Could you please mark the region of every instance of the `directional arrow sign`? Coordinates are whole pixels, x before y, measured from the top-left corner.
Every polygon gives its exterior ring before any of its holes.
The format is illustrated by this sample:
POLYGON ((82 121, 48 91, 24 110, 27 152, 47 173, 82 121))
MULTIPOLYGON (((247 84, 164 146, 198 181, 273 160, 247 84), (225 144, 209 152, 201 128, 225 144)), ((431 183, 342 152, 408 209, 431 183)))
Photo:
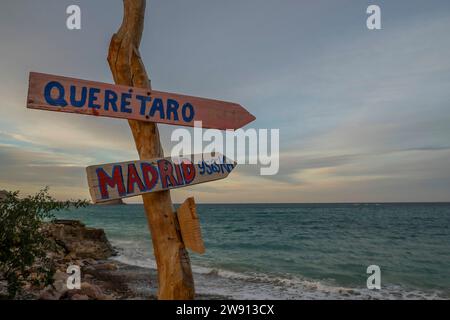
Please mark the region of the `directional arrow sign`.
POLYGON ((170 157, 166 158, 99 165, 87 167, 87 175, 90 192, 94 203, 135 196, 146 193, 178 188, 221 179, 225 178, 234 169, 236 165, 221 154, 200 155, 178 158, 174 159, 170 157))
POLYGON ((194 121, 202 121, 202 128, 227 129, 239 129, 256 118, 239 104, 234 103, 151 90, 76 79, 52 75, 30 72, 27 108, 100 116, 187 126, 194 126, 194 121))

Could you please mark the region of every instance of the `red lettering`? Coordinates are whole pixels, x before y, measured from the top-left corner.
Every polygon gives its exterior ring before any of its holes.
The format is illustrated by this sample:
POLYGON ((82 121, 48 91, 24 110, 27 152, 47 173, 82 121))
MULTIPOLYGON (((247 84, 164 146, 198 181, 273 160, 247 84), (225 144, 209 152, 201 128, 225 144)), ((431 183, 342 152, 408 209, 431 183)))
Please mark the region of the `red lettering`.
POLYGON ((105 172, 103 168, 98 168, 96 171, 98 179, 101 195, 103 199, 109 199, 108 186, 113 188, 117 187, 118 192, 120 196, 126 195, 126 191, 124 185, 121 166, 114 166, 112 172, 112 178, 105 172))
POLYGON ((146 191, 149 191, 153 189, 157 182, 158 178, 158 173, 155 167, 152 165, 148 163, 141 163, 141 168, 145 185, 146 187, 146 191), (151 180, 149 176, 149 175, 151 175, 151 180))
POLYGON ((135 186, 136 182, 141 192, 145 190, 145 188, 138 174, 136 169, 135 164, 132 163, 128 165, 128 179, 127 183, 128 189, 128 194, 131 194, 135 192, 134 189, 134 184, 135 186))
POLYGON ((184 159, 181 165, 184 177, 185 184, 189 184, 194 180, 196 172, 195 166, 190 162, 184 159))
POLYGON ((160 159, 162 160, 158 160, 158 167, 160 174, 162 187, 166 190, 169 186, 168 179, 169 181, 171 186, 178 186, 177 182, 173 174, 173 170, 172 163, 164 159, 160 159))
POLYGON ((182 174, 180 165, 176 164, 174 164, 176 174, 178 182, 178 185, 183 185, 184 183, 182 174))

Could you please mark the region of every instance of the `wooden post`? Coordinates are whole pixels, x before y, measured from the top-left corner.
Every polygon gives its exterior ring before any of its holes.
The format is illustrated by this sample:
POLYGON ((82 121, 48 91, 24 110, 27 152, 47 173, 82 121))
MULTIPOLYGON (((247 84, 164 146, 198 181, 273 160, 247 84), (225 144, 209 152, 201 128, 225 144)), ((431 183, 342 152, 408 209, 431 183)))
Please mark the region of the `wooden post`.
MULTIPOLYGON (((171 299, 193 299, 195 293, 192 273, 188 254, 176 227, 177 223, 169 191, 143 194, 144 207, 152 237, 155 257, 158 269, 158 298, 166 300, 171 299)), ((124 15, 122 24, 117 33, 113 35, 109 49, 108 61, 116 84, 118 84, 151 89, 151 84, 140 56, 139 47, 143 30, 146 0, 124 0, 124 15)), ((163 152, 160 142, 157 124, 133 120, 128 120, 130 125, 140 159, 148 159, 163 157, 163 152)))

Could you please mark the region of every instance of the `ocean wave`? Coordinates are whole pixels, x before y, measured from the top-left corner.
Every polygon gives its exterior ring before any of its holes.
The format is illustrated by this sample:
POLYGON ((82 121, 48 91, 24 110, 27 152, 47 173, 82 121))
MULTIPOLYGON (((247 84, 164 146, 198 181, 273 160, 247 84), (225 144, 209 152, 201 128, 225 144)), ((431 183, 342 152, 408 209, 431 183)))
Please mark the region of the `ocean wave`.
MULTIPOLYGON (((260 273, 244 273, 218 268, 213 268, 205 266, 193 265, 192 268, 194 275, 197 293, 202 294, 217 295, 232 299, 256 299, 295 300, 310 300, 325 299, 338 300, 345 299, 366 300, 377 299, 396 300, 449 299, 441 291, 426 292, 418 290, 410 290, 397 286, 391 285, 383 286, 381 290, 371 290, 364 288, 352 288, 335 285, 329 281, 320 281, 289 275, 278 276, 260 273)), ((131 246, 131 242, 113 242, 120 254, 112 259, 125 264, 151 269, 156 269, 156 263, 154 259, 145 256, 140 246, 131 246), (128 245, 126 249, 120 246, 124 244, 128 245)))

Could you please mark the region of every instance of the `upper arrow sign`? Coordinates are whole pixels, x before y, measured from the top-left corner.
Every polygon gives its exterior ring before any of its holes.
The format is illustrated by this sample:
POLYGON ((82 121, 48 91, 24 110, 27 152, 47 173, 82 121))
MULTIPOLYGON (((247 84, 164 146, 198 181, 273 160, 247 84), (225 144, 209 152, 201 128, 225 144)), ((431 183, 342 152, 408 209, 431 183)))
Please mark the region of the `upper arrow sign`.
POLYGON ((132 87, 76 79, 46 74, 30 72, 27 108, 100 116, 187 126, 194 126, 194 121, 202 121, 202 128, 227 129, 237 129, 253 121, 256 118, 239 104, 158 91, 132 87))

